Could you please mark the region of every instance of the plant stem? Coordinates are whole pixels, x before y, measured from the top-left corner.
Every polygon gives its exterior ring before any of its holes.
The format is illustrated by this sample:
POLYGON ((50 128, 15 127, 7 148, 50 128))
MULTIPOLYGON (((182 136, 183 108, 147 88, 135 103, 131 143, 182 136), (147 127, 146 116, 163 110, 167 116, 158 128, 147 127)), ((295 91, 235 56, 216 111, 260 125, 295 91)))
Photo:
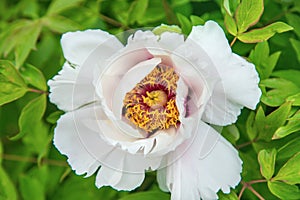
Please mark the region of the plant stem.
POLYGON ((44 94, 48 95, 49 93, 46 91, 36 89, 32 88, 28 88, 28 91, 31 92, 42 94, 44 94))
POLYGON ((99 16, 101 19, 109 24, 114 25, 112 26, 123 28, 128 30, 129 29, 131 28, 127 26, 114 19, 104 15, 100 13, 99 12, 99 16))
POLYGON ((230 44, 230 47, 232 47, 236 41, 237 39, 237 37, 234 37, 234 38, 230 44))
MULTIPOLYGON (((9 154, 0 154, 0 157, 5 160, 13 161, 22 162, 36 163, 36 164, 38 163, 38 159, 34 157, 25 157, 17 155, 9 154)), ((50 159, 44 158, 42 160, 42 164, 52 165, 53 166, 66 167, 68 166, 66 162, 57 160, 50 159)))

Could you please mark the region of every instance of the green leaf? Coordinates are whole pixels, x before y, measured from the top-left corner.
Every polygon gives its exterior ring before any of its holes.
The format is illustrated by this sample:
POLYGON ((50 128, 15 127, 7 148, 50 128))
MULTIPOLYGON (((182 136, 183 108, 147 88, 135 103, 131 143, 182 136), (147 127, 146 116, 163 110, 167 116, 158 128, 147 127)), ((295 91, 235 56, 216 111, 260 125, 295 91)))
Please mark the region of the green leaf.
POLYGON ((192 25, 188 18, 185 16, 179 13, 176 14, 176 15, 178 19, 181 26, 181 27, 183 34, 184 34, 188 35, 191 31, 192 29, 192 25))
POLYGON ((272 73, 272 76, 277 77, 279 77, 283 79, 288 80, 292 82, 298 86, 300 89, 300 81, 299 76, 300 78, 300 71, 298 70, 294 70, 291 69, 287 70, 282 70, 276 71, 272 73))
POLYGON ((163 24, 153 29, 152 32, 157 35, 160 35, 165 32, 172 32, 176 33, 181 34, 181 29, 176 25, 167 25, 163 24))
POLYGON ((141 192, 128 195, 121 198, 118 200, 151 200, 155 199, 164 200, 168 200, 170 199, 170 195, 166 193, 153 191, 148 191, 146 192, 141 192))
POLYGON ((56 111, 50 114, 46 119, 46 121, 52 124, 55 124, 60 117, 64 112, 59 110, 60 111, 56 111))
POLYGON ((18 38, 17 37, 18 43, 19 44, 15 47, 16 67, 18 68, 21 66, 28 56, 31 50, 35 48, 36 43, 41 31, 42 27, 41 23, 37 20, 38 21, 33 21, 30 25, 23 27, 21 31, 22 31, 22 36, 18 38))
POLYGON ((246 31, 249 27, 255 25, 259 20, 263 12, 264 8, 264 4, 263 0, 242 0, 241 4, 238 7, 236 13, 236 20, 238 29, 238 33, 242 33, 246 31))
MULTIPOLYGON (((286 102, 286 103, 282 105, 277 109, 271 113, 266 117, 262 117, 264 116, 258 117, 259 111, 257 113, 255 121, 256 126, 258 130, 259 134, 258 138, 266 141, 270 141, 276 130, 284 124, 286 120, 289 115, 291 108, 291 104, 290 102, 286 102)), ((259 110, 263 111, 260 107, 259 110)))
POLYGON ((27 134, 31 134, 38 125, 38 123, 42 118, 44 114, 46 107, 46 95, 44 94, 30 101, 22 110, 19 119, 19 126, 20 132, 15 136, 10 139, 15 140, 22 138, 27 134))
POLYGON ((237 34, 237 26, 235 21, 232 16, 230 16, 226 11, 224 18, 224 20, 225 26, 227 30, 231 35, 236 36, 237 34))
POLYGON ((269 79, 266 79, 261 81, 260 85, 262 86, 271 89, 264 93, 263 94, 261 98, 261 101, 267 105, 272 106, 278 106, 285 102, 287 97, 294 95, 300 92, 300 88, 292 82, 291 81, 279 78, 273 78, 269 79))
POLYGON ((26 84, 32 85, 33 86, 43 91, 47 91, 47 86, 45 78, 42 72, 37 68, 32 65, 28 64, 26 64, 26 65, 20 68, 20 72, 22 76, 25 80, 26 84))
POLYGON ((17 200, 17 192, 15 187, 13 183, 10 179, 8 175, 5 171, 1 165, 0 168, 0 199, 3 200, 17 200))
POLYGON ((300 192, 298 187, 294 185, 290 185, 282 182, 274 181, 276 182, 268 182, 268 187, 272 193, 276 196, 281 199, 288 200, 299 200, 300 192))
POLYGON ((276 65, 279 58, 281 54, 281 52, 276 52, 270 55, 269 56, 270 52, 269 46, 267 41, 259 43, 255 46, 255 49, 250 52, 249 58, 252 63, 255 64, 257 70, 259 74, 260 79, 262 80, 268 78, 271 74, 276 65))
POLYGON ((287 99, 286 97, 286 101, 288 101, 292 102, 292 105, 295 106, 300 106, 300 93, 293 95, 288 97, 287 99))
POLYGON ((134 24, 136 22, 140 23, 147 9, 148 5, 148 0, 137 0, 133 2, 130 7, 130 12, 128 17, 129 23, 130 24, 134 24))
POLYGON ((221 192, 218 193, 219 199, 220 200, 238 200, 238 198, 237 194, 233 191, 232 190, 229 194, 225 194, 221 192))
POLYGON ((204 20, 200 17, 195 15, 191 15, 190 17, 192 25, 192 26, 203 25, 205 24, 205 20, 204 20))
POLYGON ((286 16, 288 23, 294 28, 293 32, 294 31, 299 38, 300 36, 300 26, 299 22, 300 20, 300 16, 296 14, 290 13, 288 13, 284 16, 286 16))
POLYGON ((52 15, 56 14, 61 13, 66 10, 73 8, 80 4, 80 3, 84 1, 85 0, 56 0, 52 1, 47 11, 47 14, 45 15, 52 15))
POLYGON ((285 23, 281 22, 276 22, 274 23, 269 25, 258 29, 254 29, 248 32, 242 33, 238 35, 238 39, 243 42, 246 43, 253 43, 262 42, 267 40, 277 33, 281 33, 292 30, 293 28, 285 23))
POLYGON ((43 185, 35 178, 31 177, 27 175, 22 175, 24 176, 21 176, 19 181, 20 183, 20 188, 21 194, 24 200, 41 200, 45 199, 45 197, 44 193, 45 193, 43 185))
POLYGON ((79 24, 72 20, 62 16, 56 15, 50 15, 52 16, 48 16, 44 18, 43 17, 43 22, 45 26, 46 26, 51 30, 54 32, 60 33, 64 33, 69 31, 73 31, 80 30, 81 28, 81 26, 79 24))
POLYGON ((229 125, 223 128, 222 133, 223 136, 229 141, 233 144, 237 143, 236 142, 240 137, 240 133, 237 127, 235 126, 237 125, 231 124, 233 125, 229 125))
POLYGON ((300 138, 298 137, 288 142, 283 146, 278 149, 277 160, 281 160, 286 159, 291 157, 295 154, 299 152, 300 152, 300 138))
POLYGON ((274 173, 275 167, 275 163, 277 151, 274 148, 270 150, 264 150, 266 149, 261 150, 258 154, 258 162, 259 160, 261 174, 268 180, 270 180, 272 177, 274 173))
POLYGON ((240 3, 240 0, 224 0, 223 3, 223 7, 227 13, 231 16, 233 16, 235 12, 235 11, 240 3))
POLYGON ((300 182, 300 164, 299 166, 300 160, 300 152, 298 152, 298 153, 288 160, 273 179, 279 181, 284 181, 285 183, 292 184, 299 184, 300 182))
POLYGON ((23 79, 10 61, 0 60, 0 106, 4 104, 8 103, 22 97, 27 91, 27 88, 26 84, 23 79))
MULTIPOLYGON (((288 123, 284 126, 283 126, 276 130, 275 134, 273 135, 273 139, 279 139, 287 136, 300 130, 300 111, 298 111, 294 116, 289 119, 288 118, 288 123)), ((299 96, 300 98, 300 95, 299 96)))
POLYGON ((293 47, 295 51, 297 56, 298 62, 300 62, 300 41, 293 38, 290 38, 290 43, 291 41, 292 47, 293 47))

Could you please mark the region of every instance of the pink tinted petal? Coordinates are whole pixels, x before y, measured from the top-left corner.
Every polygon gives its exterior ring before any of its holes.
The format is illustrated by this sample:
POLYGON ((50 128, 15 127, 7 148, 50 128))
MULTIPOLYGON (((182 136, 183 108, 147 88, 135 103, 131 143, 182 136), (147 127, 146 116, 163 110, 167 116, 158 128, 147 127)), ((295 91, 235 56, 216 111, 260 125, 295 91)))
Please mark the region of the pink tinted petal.
POLYGON ((188 37, 185 43, 194 43, 203 49, 211 59, 214 64, 210 67, 215 67, 217 72, 216 75, 220 77, 215 87, 212 92, 212 95, 207 108, 203 116, 203 120, 210 123, 220 125, 226 125, 235 122, 240 113, 240 109, 245 106, 249 108, 254 109, 259 100, 261 93, 258 87, 259 78, 254 66, 242 58, 232 52, 224 33, 220 26, 216 23, 212 21, 208 21, 204 26, 199 26, 193 27, 192 31, 188 37))
POLYGON ((70 32, 63 34, 62 38, 61 39, 61 43, 64 55, 65 58, 70 62, 77 65, 81 65, 93 50, 101 44, 107 41, 108 40, 113 41, 112 45, 114 44, 118 46, 119 48, 123 45, 112 35, 104 31, 100 30, 85 30, 87 31, 82 31, 70 32))
POLYGON ((239 157, 236 149, 213 129, 205 123, 201 122, 195 138, 188 140, 176 149, 174 154, 170 155, 169 159, 174 160, 174 156, 178 158, 174 163, 170 163, 166 170, 168 171, 160 173, 161 176, 166 176, 166 184, 171 193, 171 199, 175 200, 186 199, 194 200, 205 199, 218 199, 217 193, 220 189, 226 193, 230 193, 230 187, 234 187, 240 182, 240 175, 242 168, 242 162, 239 157))

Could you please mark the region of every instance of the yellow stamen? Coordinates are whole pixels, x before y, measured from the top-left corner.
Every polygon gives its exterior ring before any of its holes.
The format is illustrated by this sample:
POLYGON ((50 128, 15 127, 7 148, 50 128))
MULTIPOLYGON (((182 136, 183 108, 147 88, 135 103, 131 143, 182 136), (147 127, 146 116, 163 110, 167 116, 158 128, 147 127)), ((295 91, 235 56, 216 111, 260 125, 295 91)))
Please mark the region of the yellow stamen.
POLYGON ((124 104, 125 112, 124 114, 127 119, 136 126, 144 130, 149 133, 153 133, 157 130, 166 129, 170 128, 172 126, 177 127, 179 120, 179 114, 178 110, 176 106, 175 97, 176 92, 177 82, 179 78, 173 68, 163 65, 159 65, 151 72, 139 83, 129 92, 125 95, 124 104))

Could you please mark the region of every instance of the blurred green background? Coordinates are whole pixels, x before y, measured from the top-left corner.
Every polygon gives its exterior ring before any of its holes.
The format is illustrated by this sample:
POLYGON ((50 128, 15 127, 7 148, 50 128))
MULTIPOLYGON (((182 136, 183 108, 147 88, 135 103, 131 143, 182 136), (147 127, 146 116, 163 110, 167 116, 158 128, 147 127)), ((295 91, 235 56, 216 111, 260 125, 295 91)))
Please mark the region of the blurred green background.
MULTIPOLYGON (((53 132, 56 121, 63 112, 58 110, 47 98, 48 93, 47 80, 53 77, 61 68, 64 60, 60 44, 60 37, 64 32, 89 29, 102 29, 114 34, 141 27, 153 27, 163 24, 175 24, 182 28, 183 33, 188 34, 192 25, 200 25, 209 20, 217 21, 223 28, 230 43, 235 39, 229 32, 224 24, 225 9, 224 2, 230 6, 231 16, 235 19, 235 12, 241 1, 237 0, 112 0, 0 0, 0 76, 0 134, 1 138, 0 149, 0 199, 12 200, 17 199, 33 200, 54 199, 97 199, 110 200, 119 199, 126 200, 169 199, 170 195, 161 191, 157 185, 155 172, 149 172, 142 186, 134 191, 128 192, 118 192, 108 187, 97 189, 94 184, 95 177, 85 178, 75 175, 67 164, 66 158, 59 153, 52 144, 53 132)), ((254 63, 261 78, 260 86, 263 92, 262 101, 255 112, 244 109, 237 123, 224 128, 222 134, 237 148, 244 163, 241 184, 228 195, 220 193, 220 199, 256 199, 260 198, 256 193, 266 199, 300 199, 299 185, 300 181, 300 119, 300 14, 300 0, 264 0, 264 13, 252 29, 264 27, 274 22, 283 21, 295 29, 273 36, 267 41, 259 43, 245 43, 238 40, 232 46, 233 51, 254 63)))

